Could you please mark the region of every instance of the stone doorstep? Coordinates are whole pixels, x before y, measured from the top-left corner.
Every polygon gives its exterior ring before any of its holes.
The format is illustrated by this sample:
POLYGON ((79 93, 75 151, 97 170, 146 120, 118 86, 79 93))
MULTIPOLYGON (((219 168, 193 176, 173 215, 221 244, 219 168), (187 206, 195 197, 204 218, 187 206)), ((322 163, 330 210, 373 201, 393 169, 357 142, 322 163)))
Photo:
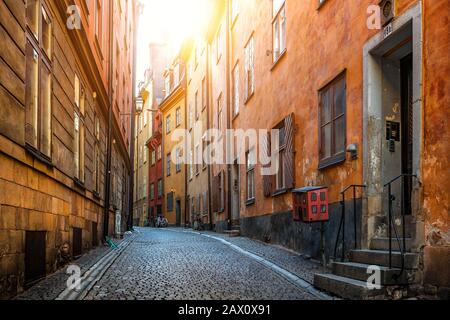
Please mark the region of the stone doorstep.
POLYGON ((385 287, 381 286, 381 289, 370 290, 367 286, 366 282, 336 275, 332 274, 314 274, 314 286, 321 289, 325 291, 347 299, 359 300, 380 299, 380 300, 385 298, 386 291, 385 287))
MULTIPOLYGON (((388 250, 389 248, 389 238, 385 237, 380 237, 378 238, 373 238, 370 243, 370 249, 375 250, 388 250)), ((406 251, 411 251, 412 245, 412 240, 411 238, 407 238, 405 239, 406 247, 406 251)), ((397 251, 400 249, 399 246, 398 242, 394 239, 392 242, 392 249, 397 251)), ((401 243, 400 245, 403 246, 403 239, 404 238, 400 239, 401 243)))
MULTIPOLYGON (((365 281, 370 277, 373 272, 367 273, 368 269, 371 265, 366 264, 351 262, 334 262, 332 265, 332 273, 339 276, 351 278, 356 280, 365 281)), ((378 266, 380 269, 381 285, 393 285, 408 284, 407 270, 404 270, 401 277, 397 282, 392 277, 400 273, 401 269, 395 268, 389 269, 388 267, 378 266)))
MULTIPOLYGON (((363 249, 359 250, 351 250, 351 259, 353 262, 373 265, 384 266, 389 267, 389 251, 383 250, 372 250, 363 249)), ((404 267, 407 269, 417 269, 419 257, 418 254, 412 253, 406 253, 405 256, 404 267)), ((392 267, 397 268, 401 268, 402 260, 401 253, 398 251, 392 251, 392 267)))

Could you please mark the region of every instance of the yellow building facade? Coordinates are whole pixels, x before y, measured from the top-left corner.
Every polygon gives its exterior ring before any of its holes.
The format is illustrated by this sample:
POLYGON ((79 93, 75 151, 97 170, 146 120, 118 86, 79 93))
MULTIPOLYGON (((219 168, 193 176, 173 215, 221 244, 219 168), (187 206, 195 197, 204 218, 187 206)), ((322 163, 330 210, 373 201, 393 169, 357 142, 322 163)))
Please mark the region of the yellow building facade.
POLYGON ((164 179, 163 188, 163 215, 168 221, 169 225, 184 225, 186 220, 186 166, 183 164, 179 164, 174 160, 183 157, 186 149, 185 143, 182 138, 176 138, 177 130, 186 128, 186 100, 185 96, 186 92, 185 68, 183 63, 176 59, 169 69, 165 73, 165 97, 160 107, 162 113, 163 125, 163 175, 164 179))

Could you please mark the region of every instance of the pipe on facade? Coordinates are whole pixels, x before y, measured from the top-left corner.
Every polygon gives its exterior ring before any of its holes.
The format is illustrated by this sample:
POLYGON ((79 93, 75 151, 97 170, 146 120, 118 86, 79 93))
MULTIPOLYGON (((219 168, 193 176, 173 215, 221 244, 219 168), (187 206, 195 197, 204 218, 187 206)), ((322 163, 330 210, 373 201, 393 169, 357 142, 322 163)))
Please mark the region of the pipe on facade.
MULTIPOLYGON (((227 111, 227 129, 231 129, 231 121, 232 113, 231 115, 230 90, 230 74, 231 70, 230 65, 231 54, 230 49, 230 1, 227 1, 226 4, 226 77, 227 111)), ((232 168, 229 159, 227 159, 227 210, 228 217, 227 226, 230 231, 232 224, 232 208, 231 201, 232 203, 231 190, 232 185, 231 180, 231 176, 232 168)), ((230 155, 231 145, 232 142, 230 138, 227 133, 226 138, 227 136, 227 150, 226 154, 230 155)))
POLYGON ((109 73, 108 77, 109 93, 108 120, 108 124, 107 151, 107 155, 105 171, 105 191, 104 214, 104 218, 103 235, 105 239, 109 234, 109 221, 110 199, 111 170, 112 144, 112 92, 113 88, 112 84, 113 72, 113 28, 114 2, 110 2, 109 11, 109 44, 110 48, 109 53, 109 73))

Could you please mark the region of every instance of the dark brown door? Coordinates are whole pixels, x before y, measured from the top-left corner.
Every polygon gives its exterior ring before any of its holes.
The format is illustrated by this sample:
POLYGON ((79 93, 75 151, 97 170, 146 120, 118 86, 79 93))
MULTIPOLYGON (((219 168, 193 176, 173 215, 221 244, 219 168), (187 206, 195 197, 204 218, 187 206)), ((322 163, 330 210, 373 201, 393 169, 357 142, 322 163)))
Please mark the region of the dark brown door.
POLYGON ((82 255, 82 229, 78 228, 73 228, 73 257, 76 258, 82 255))
POLYGON ((29 287, 41 279, 46 276, 46 232, 36 231, 26 231, 25 256, 25 287, 29 287))
MULTIPOLYGON (((401 132, 402 148, 402 174, 413 174, 413 169, 412 167, 413 161, 413 103, 412 76, 413 74, 412 53, 401 60, 401 118, 402 128, 401 132)), ((412 184, 412 177, 404 177, 403 200, 405 214, 410 215, 412 211, 411 208, 412 184)))
POLYGON ((96 222, 92 222, 92 246, 95 247, 98 245, 98 224, 96 222))

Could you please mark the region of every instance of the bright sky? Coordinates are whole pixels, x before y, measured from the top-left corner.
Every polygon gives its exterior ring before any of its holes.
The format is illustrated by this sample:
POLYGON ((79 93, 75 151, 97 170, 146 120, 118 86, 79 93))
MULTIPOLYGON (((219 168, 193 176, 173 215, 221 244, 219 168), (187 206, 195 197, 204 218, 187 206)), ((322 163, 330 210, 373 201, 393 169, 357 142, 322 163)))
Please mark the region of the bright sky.
POLYGON ((138 49, 137 74, 137 83, 143 80, 144 74, 149 65, 149 49, 148 47, 150 43, 168 43, 175 54, 183 40, 189 37, 193 37, 200 32, 206 16, 209 9, 208 4, 208 0, 140 0, 144 7, 144 11, 140 18, 139 25, 137 51, 138 49))

